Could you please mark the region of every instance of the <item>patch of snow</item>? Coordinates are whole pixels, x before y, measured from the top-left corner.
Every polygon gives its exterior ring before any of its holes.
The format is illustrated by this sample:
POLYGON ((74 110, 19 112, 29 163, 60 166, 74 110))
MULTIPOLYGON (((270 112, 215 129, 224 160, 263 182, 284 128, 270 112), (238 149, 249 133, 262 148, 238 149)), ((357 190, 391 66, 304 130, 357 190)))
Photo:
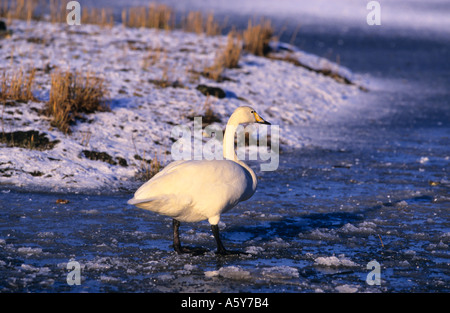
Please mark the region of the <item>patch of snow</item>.
POLYGON ((297 278, 299 277, 299 273, 297 268, 292 267, 288 266, 273 266, 275 267, 264 268, 262 271, 262 276, 264 277, 280 279, 286 279, 297 278))
POLYGON ((206 277, 214 277, 218 276, 230 279, 237 280, 246 280, 251 278, 251 276, 250 272, 243 269, 239 266, 227 266, 225 267, 221 267, 219 270, 215 271, 205 271, 204 273, 206 277))
POLYGON ((21 253, 29 255, 39 254, 42 253, 42 248, 37 248, 25 247, 21 247, 16 250, 20 253, 21 253))
POLYGON ((247 247, 245 251, 246 253, 255 255, 259 254, 264 251, 264 248, 257 246, 250 246, 248 247, 247 247))
POLYGON ((340 257, 333 256, 335 255, 328 257, 318 257, 313 261, 315 261, 315 265, 319 266, 332 267, 359 267, 359 265, 355 263, 346 257, 342 254, 338 256, 340 257))
POLYGON ((338 232, 346 234, 373 234, 376 232, 374 228, 376 227, 376 224, 372 222, 364 222, 359 224, 356 226, 350 223, 348 223, 341 227, 338 231, 338 232))
POLYGON ((347 285, 349 284, 346 284, 338 286, 335 289, 340 293, 354 293, 358 291, 358 287, 357 286, 347 285))
POLYGON ((206 271, 205 270, 204 275, 209 278, 219 276, 219 271, 215 270, 217 271, 206 271))

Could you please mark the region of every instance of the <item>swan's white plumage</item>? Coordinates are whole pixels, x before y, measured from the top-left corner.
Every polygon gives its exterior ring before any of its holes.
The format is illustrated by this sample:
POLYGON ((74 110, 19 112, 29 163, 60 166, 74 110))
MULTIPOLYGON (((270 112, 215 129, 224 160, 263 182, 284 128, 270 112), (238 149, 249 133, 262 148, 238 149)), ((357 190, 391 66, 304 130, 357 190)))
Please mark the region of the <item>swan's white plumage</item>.
POLYGON ((234 149, 234 137, 237 125, 241 123, 266 123, 251 107, 238 107, 228 121, 224 142, 224 157, 228 160, 201 160, 179 161, 173 162, 138 189, 132 199, 128 203, 144 209, 168 216, 182 222, 194 222, 208 219, 212 225, 217 225, 220 219, 220 214, 229 210, 240 202, 248 199, 255 193, 257 181, 254 172, 244 163, 237 159, 234 149))
POLYGON ((243 167, 234 161, 224 160, 199 161, 194 160, 190 161, 180 161, 166 168, 151 179, 137 190, 134 197, 129 203, 141 208, 174 218, 181 222, 194 222, 208 219, 213 224, 217 224, 220 214, 232 208, 239 202, 251 196, 254 192, 251 174, 243 167))

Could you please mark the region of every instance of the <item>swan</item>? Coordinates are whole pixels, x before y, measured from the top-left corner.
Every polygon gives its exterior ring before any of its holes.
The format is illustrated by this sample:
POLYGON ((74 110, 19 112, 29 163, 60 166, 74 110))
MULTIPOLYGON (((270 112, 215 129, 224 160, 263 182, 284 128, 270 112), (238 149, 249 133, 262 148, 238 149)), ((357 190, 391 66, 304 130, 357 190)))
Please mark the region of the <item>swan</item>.
POLYGON ((249 123, 270 124, 258 115, 255 110, 247 106, 237 107, 227 122, 223 143, 223 160, 180 160, 171 163, 140 187, 135 193, 133 198, 129 200, 128 204, 163 215, 172 217, 173 237, 173 248, 178 253, 186 253, 193 252, 192 250, 181 246, 179 235, 180 222, 196 222, 206 220, 210 223, 212 232, 217 245, 217 253, 221 255, 232 254, 224 248, 220 238, 218 225, 221 214, 227 212, 239 203, 252 197, 257 187, 257 179, 253 170, 237 157, 234 146, 234 138, 238 124, 249 123))

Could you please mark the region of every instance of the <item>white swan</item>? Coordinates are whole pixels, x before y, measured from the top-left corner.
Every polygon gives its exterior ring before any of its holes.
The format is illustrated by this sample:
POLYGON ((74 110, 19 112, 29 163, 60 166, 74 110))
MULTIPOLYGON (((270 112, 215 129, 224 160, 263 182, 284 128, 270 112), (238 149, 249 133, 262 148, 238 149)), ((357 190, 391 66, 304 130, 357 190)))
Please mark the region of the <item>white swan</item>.
POLYGON ((208 219, 210 225, 217 244, 217 254, 228 254, 220 240, 218 224, 221 214, 235 207, 239 202, 247 200, 254 194, 257 184, 256 176, 252 169, 237 158, 234 147, 234 138, 238 124, 251 123, 271 124, 260 117, 252 108, 243 106, 237 108, 228 120, 223 143, 223 152, 224 160, 184 160, 172 162, 137 190, 133 198, 128 201, 129 204, 164 215, 173 217, 173 247, 178 253, 193 252, 181 246, 178 229, 181 222, 196 222, 208 219))

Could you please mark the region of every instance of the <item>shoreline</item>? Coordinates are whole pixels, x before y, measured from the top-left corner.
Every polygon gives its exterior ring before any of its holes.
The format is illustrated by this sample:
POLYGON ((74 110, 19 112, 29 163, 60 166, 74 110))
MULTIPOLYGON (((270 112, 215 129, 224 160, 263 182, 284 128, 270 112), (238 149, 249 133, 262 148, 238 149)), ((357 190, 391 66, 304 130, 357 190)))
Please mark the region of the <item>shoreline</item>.
MULTIPOLYGON (((285 61, 244 53, 240 57, 238 68, 225 70, 224 75, 229 79, 218 82, 194 73, 214 62, 215 56, 226 43, 226 36, 207 36, 175 30, 170 31, 142 28, 128 28, 118 25, 109 28, 92 25, 71 26, 39 21, 24 21, 14 20, 10 27, 14 33, 0 42, 9 58, 0 61, 0 70, 6 73, 18 69, 36 68, 34 94, 37 101, 3 106, 2 134, 18 131, 37 131, 45 135, 50 142, 60 141, 51 149, 40 151, 2 145, 0 157, 0 180, 5 184, 26 186, 44 185, 51 190, 65 188, 99 189, 111 185, 118 189, 130 184, 140 170, 156 156, 162 167, 170 161, 170 147, 177 138, 171 138, 170 133, 176 125, 191 123, 194 116, 203 116, 208 108, 219 118, 218 127, 223 127, 232 111, 242 105, 251 106, 272 123, 280 126, 280 149, 297 149, 303 146, 302 136, 296 133, 296 127, 319 119, 323 114, 337 110, 362 92, 357 86, 340 83, 332 78, 285 61), (87 114, 72 126, 72 133, 68 135, 51 126, 49 118, 39 114, 49 97, 51 74, 58 70, 66 70, 91 72, 103 79, 107 88, 109 111, 87 114), (200 84, 221 89, 226 95, 222 98, 205 96, 199 89, 200 84), (108 155, 108 161, 100 161, 87 157, 87 151, 90 155, 103 153, 108 155), (154 84, 162 79, 171 83, 164 86, 154 84)), ((353 77, 349 70, 329 61, 290 47, 290 51, 280 50, 276 54, 278 58, 283 55, 298 59, 310 67, 330 69, 353 77)), ((287 44, 271 43, 287 48, 287 44)))

